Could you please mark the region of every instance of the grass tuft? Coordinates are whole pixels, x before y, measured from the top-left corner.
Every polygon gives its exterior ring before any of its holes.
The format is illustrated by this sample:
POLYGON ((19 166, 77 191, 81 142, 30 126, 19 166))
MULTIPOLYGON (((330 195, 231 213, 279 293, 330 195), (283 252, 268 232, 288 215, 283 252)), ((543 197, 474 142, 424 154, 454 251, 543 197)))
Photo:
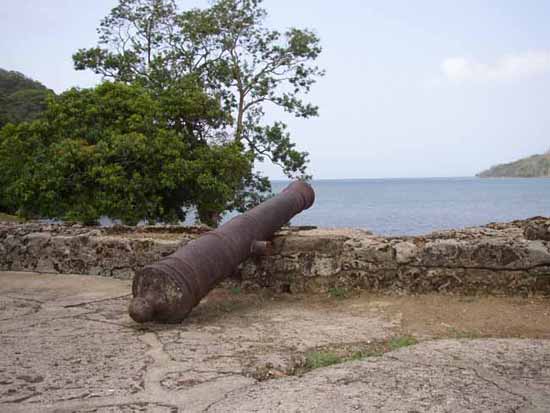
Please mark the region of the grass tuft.
POLYGON ((366 359, 370 357, 377 357, 389 352, 405 347, 417 344, 418 342, 416 338, 412 336, 397 336, 382 341, 378 341, 355 345, 350 348, 349 345, 338 346, 332 346, 328 348, 311 351, 305 354, 305 361, 301 368, 297 369, 296 373, 299 374, 319 368, 350 361, 354 361, 366 359))
POLYGON ((3 213, 0 212, 0 221, 9 222, 23 222, 23 219, 19 218, 19 217, 3 213))
POLYGON ((306 354, 305 367, 306 369, 311 370, 332 365, 340 363, 346 360, 345 358, 336 354, 336 353, 329 351, 314 351, 306 354))
POLYGON ((242 291, 240 287, 232 287, 230 290, 231 293, 235 295, 239 295, 243 292, 242 291))
POLYGON ((349 293, 347 289, 340 287, 333 287, 328 290, 329 295, 333 298, 338 299, 343 299, 348 297, 349 293))
POLYGON ((394 337, 389 340, 388 343, 389 350, 392 351, 405 347, 417 344, 418 341, 414 337, 410 336, 401 336, 399 337, 394 337))

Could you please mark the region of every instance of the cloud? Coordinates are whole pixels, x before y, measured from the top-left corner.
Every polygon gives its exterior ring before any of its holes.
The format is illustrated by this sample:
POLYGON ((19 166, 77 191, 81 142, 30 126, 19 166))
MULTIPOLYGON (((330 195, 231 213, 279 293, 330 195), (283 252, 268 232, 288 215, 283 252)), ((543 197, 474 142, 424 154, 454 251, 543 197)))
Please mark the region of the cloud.
POLYGON ((523 54, 503 56, 493 63, 484 63, 462 57, 454 57, 445 59, 441 65, 441 69, 448 80, 459 81, 495 81, 510 80, 535 76, 550 72, 550 51, 532 51, 523 54))

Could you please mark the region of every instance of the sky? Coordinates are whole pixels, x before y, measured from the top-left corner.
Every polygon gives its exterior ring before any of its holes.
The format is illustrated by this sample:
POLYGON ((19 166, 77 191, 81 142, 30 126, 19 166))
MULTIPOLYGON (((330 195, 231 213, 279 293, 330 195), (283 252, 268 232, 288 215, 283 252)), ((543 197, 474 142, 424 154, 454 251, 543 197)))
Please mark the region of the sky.
MULTIPOLYGON (((550 27, 550 2, 545 0, 379 0, 341 0, 337 2, 321 0, 265 0, 264 5, 269 14, 267 25, 282 30, 291 27, 312 28, 320 37, 324 49, 318 64, 328 72, 314 87, 308 99, 320 107, 320 116, 314 120, 292 119, 276 110, 269 110, 268 120, 285 119, 299 148, 310 153, 310 170, 317 179, 437 177, 470 176, 495 164, 507 162, 550 149, 550 27)), ((0 67, 19 71, 59 92, 74 86, 90 87, 102 80, 90 72, 78 72, 73 69, 71 56, 77 49, 96 45, 98 24, 118 0, 0 0, 0 67)), ((284 176, 276 167, 264 164, 258 167, 275 180, 284 176)), ((206 1, 181 1, 181 8, 205 5, 206 1)))

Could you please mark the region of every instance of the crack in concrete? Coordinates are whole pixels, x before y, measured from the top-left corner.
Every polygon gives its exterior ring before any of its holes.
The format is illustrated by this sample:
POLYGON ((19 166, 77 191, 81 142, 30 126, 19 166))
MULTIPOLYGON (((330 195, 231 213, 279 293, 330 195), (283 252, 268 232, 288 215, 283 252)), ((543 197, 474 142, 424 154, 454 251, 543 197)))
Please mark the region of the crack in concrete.
POLYGON ((46 303, 48 301, 43 301, 35 299, 33 299, 21 296, 8 294, 3 294, 0 296, 16 300, 28 301, 31 302, 41 305, 46 303))
MULTIPOLYGON (((493 385, 499 389, 511 395, 519 397, 523 399, 527 403, 532 406, 534 406, 533 402, 523 394, 513 392, 513 391, 505 388, 499 384, 495 381, 490 379, 484 375, 480 373, 478 369, 474 367, 468 368, 473 371, 479 379, 483 380, 493 385)), ((459 360, 465 363, 469 362, 455 355, 451 355, 455 360, 459 360)), ((438 353, 444 356, 448 355, 442 351, 438 349, 433 349, 433 351, 438 353)), ((460 369, 464 367, 459 366, 455 366, 460 369)), ((535 377, 530 377, 531 379, 535 379, 535 377)))
MULTIPOLYGON (((67 319, 74 318, 78 319, 80 317, 90 314, 94 314, 96 311, 90 311, 90 312, 57 317, 55 316, 42 319, 32 324, 24 325, 24 319, 28 317, 26 316, 21 317, 18 321, 18 325, 15 327, 1 330, 1 333, 6 333, 17 330, 21 330, 23 328, 33 328, 42 324, 54 321, 62 320, 67 319)), ((43 310, 36 313, 28 314, 28 316, 34 316, 41 313, 43 310)))
POLYGON ((10 317, 0 319, 0 323, 4 322, 9 321, 17 320, 23 317, 27 317, 35 314, 39 312, 40 310, 40 308, 30 308, 30 309, 22 314, 20 314, 10 317))
MULTIPOLYGON (((72 400, 56 401, 46 405, 40 405, 40 412, 49 412, 56 413, 82 411, 84 409, 96 409, 104 407, 146 404, 150 404, 150 402, 146 400, 142 400, 133 396, 126 397, 112 396, 108 396, 104 397, 99 397, 92 400, 72 400)), ((16 413, 20 412, 25 413, 34 410, 27 403, 19 406, 10 406, 11 412, 16 413)))
MULTIPOLYGON (((167 401, 176 406, 185 406, 187 410, 194 411, 199 411, 198 406, 208 402, 212 392, 207 392, 206 397, 198 397, 191 401, 189 397, 193 389, 202 385, 214 382, 220 378, 235 377, 246 377, 234 372, 228 372, 216 370, 205 372, 210 374, 214 373, 217 377, 212 378, 205 381, 196 386, 191 387, 188 391, 169 390, 162 385, 162 381, 168 374, 175 373, 183 373, 191 371, 200 373, 204 371, 191 369, 180 370, 184 366, 188 365, 182 362, 174 361, 164 347, 164 345, 158 336, 157 332, 151 331, 144 334, 140 337, 141 341, 148 345, 149 349, 146 354, 153 360, 153 363, 147 367, 144 378, 144 394, 151 400, 160 400, 167 401)), ((237 388, 224 393, 224 397, 212 402, 208 403, 207 407, 221 400, 234 391, 250 386, 251 382, 237 388)), ((204 411, 205 407, 199 410, 204 411)))
POLYGON ((70 308, 86 306, 87 305, 116 300, 129 297, 132 296, 132 292, 124 295, 120 296, 106 298, 92 301, 75 304, 71 304, 63 306, 63 308, 70 308))
POLYGON ((247 385, 242 386, 232 390, 224 394, 223 396, 207 405, 206 407, 201 410, 202 413, 206 413, 207 412, 213 407, 217 404, 220 403, 225 400, 231 395, 234 393, 242 391, 242 390, 250 387, 251 386, 247 384, 247 385))
POLYGON ((85 320, 87 321, 99 323, 108 325, 113 326, 121 327, 121 328, 135 332, 135 328, 131 326, 122 324, 120 323, 113 322, 91 318, 87 317, 90 315, 96 314, 100 314, 100 310, 96 310, 96 311, 79 315, 74 316, 74 318, 85 320))
POLYGON ((41 394, 42 393, 36 392, 29 395, 18 398, 18 399, 3 401, 2 404, 14 404, 23 402, 41 394))
MULTIPOLYGON (((162 386, 161 381, 169 373, 177 372, 183 364, 172 360, 164 350, 161 342, 153 332, 147 332, 138 338, 150 348, 145 354, 154 362, 146 366, 144 373, 143 390, 129 396, 112 396, 98 397, 93 400, 88 400, 80 396, 76 397, 72 400, 57 401, 41 407, 41 411, 64 412, 84 409, 95 409, 112 406, 143 405, 152 405, 167 407, 174 412, 178 412, 178 406, 189 405, 189 395, 185 392, 168 390, 162 386)), ((38 393, 10 402, 14 404, 27 400, 39 394, 38 393)), ((29 410, 29 405, 23 405, 13 410, 24 412, 29 410)), ((224 373, 214 372, 220 376, 228 377, 224 373)), ((215 381, 215 378, 208 381, 215 381)))
MULTIPOLYGON (((473 371, 476 376, 481 380, 487 382, 485 383, 491 384, 500 390, 513 396, 518 397, 524 401, 524 404, 527 404, 533 406, 532 402, 529 398, 522 394, 514 392, 512 390, 505 388, 500 384, 495 381, 490 379, 491 378, 486 377, 479 372, 478 369, 471 367, 473 368, 464 368, 464 370, 469 370, 473 371)), ((519 407, 523 408, 524 406, 519 407)))
MULTIPOLYGON (((524 395, 513 391, 504 387, 493 380, 481 374, 477 368, 471 366, 467 367, 458 365, 450 364, 446 364, 436 363, 432 364, 415 361, 405 360, 400 358, 393 355, 387 355, 383 357, 386 358, 403 363, 415 366, 419 366, 431 368, 436 367, 440 367, 450 369, 456 369, 467 372, 471 372, 479 379, 487 383, 492 385, 503 392, 515 397, 519 398, 530 405, 534 405, 528 397, 524 395)), ((464 363, 468 363, 468 361, 460 358, 457 359, 464 363)), ((438 350, 434 349, 435 352, 440 352, 440 354, 445 354, 438 350)))

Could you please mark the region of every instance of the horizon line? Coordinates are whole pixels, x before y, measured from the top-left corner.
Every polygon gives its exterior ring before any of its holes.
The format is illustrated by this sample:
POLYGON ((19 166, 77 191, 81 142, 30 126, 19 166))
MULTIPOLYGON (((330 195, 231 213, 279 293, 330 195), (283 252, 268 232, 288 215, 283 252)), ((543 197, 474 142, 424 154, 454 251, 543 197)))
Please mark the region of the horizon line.
MULTIPOLYGON (((334 181, 345 180, 349 181, 356 180, 385 180, 422 179, 456 179, 475 178, 479 178, 475 175, 467 175, 463 176, 430 176, 408 177, 381 177, 373 178, 375 177, 361 178, 314 178, 310 181, 334 181)), ((278 181, 283 182, 292 181, 295 179, 285 178, 268 178, 272 181, 278 181)))

